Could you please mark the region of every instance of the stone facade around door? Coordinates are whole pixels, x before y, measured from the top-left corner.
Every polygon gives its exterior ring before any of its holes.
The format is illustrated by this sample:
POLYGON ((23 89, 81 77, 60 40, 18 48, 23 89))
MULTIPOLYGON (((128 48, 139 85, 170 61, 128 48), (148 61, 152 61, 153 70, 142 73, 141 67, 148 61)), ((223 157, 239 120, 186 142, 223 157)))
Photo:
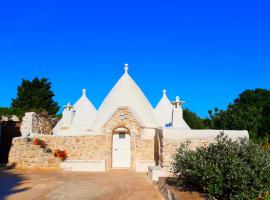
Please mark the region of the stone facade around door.
MULTIPOLYGON (((115 112, 108 121, 104 124, 103 129, 103 134, 110 135, 112 135, 114 130, 120 127, 122 127, 128 129, 131 137, 131 167, 136 170, 136 163, 142 161, 152 161, 153 164, 154 162, 154 137, 145 139, 142 136, 142 129, 138 119, 136 119, 134 115, 130 109, 126 107, 119 107, 115 112)), ((108 165, 112 166, 112 163, 108 163, 108 165)))

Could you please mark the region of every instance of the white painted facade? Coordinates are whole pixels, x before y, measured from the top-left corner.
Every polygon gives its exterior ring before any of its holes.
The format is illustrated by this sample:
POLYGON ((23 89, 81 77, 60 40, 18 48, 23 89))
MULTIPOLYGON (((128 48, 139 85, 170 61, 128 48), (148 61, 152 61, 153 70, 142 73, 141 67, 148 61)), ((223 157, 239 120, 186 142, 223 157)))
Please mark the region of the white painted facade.
POLYGON ((241 138, 249 138, 249 136, 248 131, 244 130, 198 130, 193 130, 183 129, 179 130, 179 128, 165 128, 161 131, 163 132, 163 137, 167 139, 179 140, 180 139, 183 141, 187 140, 202 139, 214 139, 219 135, 222 133, 230 138, 234 140, 241 138))

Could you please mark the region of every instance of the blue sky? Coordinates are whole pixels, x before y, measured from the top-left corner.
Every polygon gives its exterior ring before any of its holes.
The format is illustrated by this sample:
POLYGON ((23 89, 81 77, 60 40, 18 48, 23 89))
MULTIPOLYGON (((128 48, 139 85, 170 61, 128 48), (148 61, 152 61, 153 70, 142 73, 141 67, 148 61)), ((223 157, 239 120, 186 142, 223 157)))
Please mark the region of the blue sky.
POLYGON ((89 97, 97 108, 123 72, 123 63, 130 63, 130 73, 149 99, 154 107, 162 95, 162 89, 167 88, 170 99, 174 99, 177 94, 186 102, 185 106, 202 116, 206 116, 208 110, 217 107, 224 108, 241 92, 246 89, 253 89, 258 87, 270 89, 270 0, 238 1, 206 1, 169 1, 149 0, 101 1, 51 1, 47 0, 23 1, 0 1, 0 106, 9 106, 11 99, 16 96, 16 88, 22 78, 31 79, 36 76, 49 78, 53 85, 53 89, 56 95, 56 99, 62 107, 69 101, 73 103, 80 97, 82 88, 87 88, 89 97))

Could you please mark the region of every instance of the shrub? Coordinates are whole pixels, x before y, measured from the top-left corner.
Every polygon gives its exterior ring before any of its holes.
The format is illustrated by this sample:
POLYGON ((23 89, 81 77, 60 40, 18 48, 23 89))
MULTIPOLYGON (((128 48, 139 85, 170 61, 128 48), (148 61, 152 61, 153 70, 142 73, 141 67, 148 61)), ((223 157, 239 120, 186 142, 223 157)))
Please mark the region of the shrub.
POLYGON ((177 182, 179 186, 191 187, 197 190, 217 199, 227 200, 228 199, 241 199, 245 200, 256 199, 260 195, 266 194, 267 191, 270 191, 270 151, 260 145, 246 139, 241 139, 237 141, 232 141, 222 134, 217 137, 217 142, 214 144, 210 144, 208 148, 201 147, 194 151, 188 149, 189 144, 182 144, 174 156, 173 169, 177 182))

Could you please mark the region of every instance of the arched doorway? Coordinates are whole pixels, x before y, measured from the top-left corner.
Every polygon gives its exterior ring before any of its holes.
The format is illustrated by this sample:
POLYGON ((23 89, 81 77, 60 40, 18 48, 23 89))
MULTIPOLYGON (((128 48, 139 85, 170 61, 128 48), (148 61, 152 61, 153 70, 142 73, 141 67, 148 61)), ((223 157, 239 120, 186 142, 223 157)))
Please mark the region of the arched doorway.
POLYGON ((123 127, 119 127, 113 130, 112 151, 112 167, 115 168, 130 168, 131 166, 131 143, 130 132, 127 128, 123 127))

